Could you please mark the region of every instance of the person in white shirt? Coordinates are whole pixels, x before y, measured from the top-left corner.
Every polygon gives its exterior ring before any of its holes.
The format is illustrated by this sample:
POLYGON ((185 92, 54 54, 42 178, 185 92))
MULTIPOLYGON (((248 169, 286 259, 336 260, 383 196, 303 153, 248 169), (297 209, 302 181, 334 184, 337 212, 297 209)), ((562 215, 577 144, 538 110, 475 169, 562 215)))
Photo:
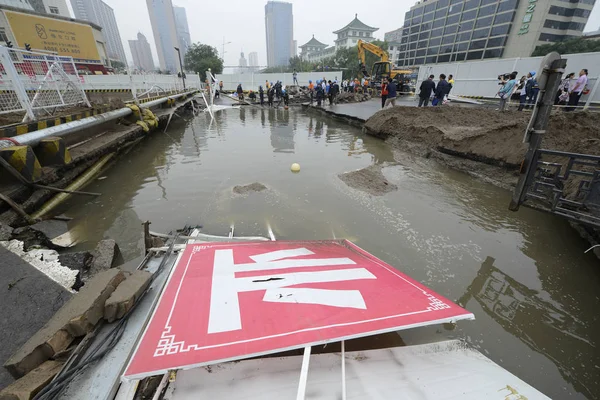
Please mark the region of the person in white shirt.
POLYGON ((583 92, 584 91, 588 81, 588 69, 582 69, 579 74, 579 77, 576 82, 570 90, 569 95, 569 100, 568 104, 570 107, 565 108, 565 111, 573 111, 578 104, 583 92))

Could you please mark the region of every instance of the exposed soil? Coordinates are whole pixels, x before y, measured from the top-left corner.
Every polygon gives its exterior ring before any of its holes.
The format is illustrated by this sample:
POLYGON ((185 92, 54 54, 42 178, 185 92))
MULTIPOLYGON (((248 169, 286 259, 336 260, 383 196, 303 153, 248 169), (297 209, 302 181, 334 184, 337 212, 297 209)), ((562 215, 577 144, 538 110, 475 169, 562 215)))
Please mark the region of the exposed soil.
POLYGON ((368 193, 375 196, 380 196, 392 191, 399 189, 396 185, 389 183, 383 174, 381 165, 371 165, 371 166, 358 170, 338 175, 341 180, 351 187, 368 193))
POLYGON ((236 186, 233 188, 233 192, 237 194, 242 195, 248 194, 254 192, 259 192, 267 189, 267 187, 260 183, 256 182, 254 183, 242 186, 236 186))
MULTIPOLYGON (((472 158, 498 165, 516 166, 520 164, 527 148, 522 142, 524 132, 530 117, 530 113, 509 112, 501 113, 496 111, 472 108, 454 107, 421 108, 407 107, 396 107, 378 112, 365 122, 366 133, 385 139, 393 137, 423 144, 435 149, 444 149, 471 156, 472 158)), ((600 113, 571 113, 559 112, 552 115, 549 127, 543 141, 543 148, 577 153, 600 154, 600 113)))

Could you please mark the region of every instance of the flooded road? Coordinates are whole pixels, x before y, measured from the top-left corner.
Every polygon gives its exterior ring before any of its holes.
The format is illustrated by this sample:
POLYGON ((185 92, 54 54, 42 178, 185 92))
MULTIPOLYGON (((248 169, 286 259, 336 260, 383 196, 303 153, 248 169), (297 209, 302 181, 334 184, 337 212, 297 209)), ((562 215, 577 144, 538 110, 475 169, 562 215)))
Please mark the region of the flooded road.
POLYGON ((192 120, 173 122, 167 134, 153 134, 106 172, 106 178, 95 182, 85 190, 104 194, 91 202, 77 197, 66 206, 66 214, 74 219, 71 226, 87 241, 78 247, 93 247, 98 240, 109 237, 117 240, 127 260, 136 261, 142 253, 141 221, 150 220, 154 231, 167 232, 188 225, 201 225, 210 234, 227 234, 230 224, 235 223, 236 235, 266 235, 268 223, 279 240, 346 238, 476 314, 476 321, 463 322, 453 331, 438 327, 401 332, 407 344, 462 337, 494 361, 554 399, 600 398, 600 351, 600 271, 598 260, 591 254, 583 255, 587 245, 562 219, 524 208, 516 214, 507 210, 511 194, 430 161, 395 151, 379 139, 363 136, 358 128, 300 111, 247 109, 221 111, 213 123, 204 114, 192 120), (380 197, 347 186, 337 175, 375 164, 382 165, 385 178, 399 188, 380 197), (243 195, 233 194, 232 187, 255 182, 263 183, 269 190, 243 195), (296 161, 302 167, 300 174, 290 173, 290 165, 296 161))

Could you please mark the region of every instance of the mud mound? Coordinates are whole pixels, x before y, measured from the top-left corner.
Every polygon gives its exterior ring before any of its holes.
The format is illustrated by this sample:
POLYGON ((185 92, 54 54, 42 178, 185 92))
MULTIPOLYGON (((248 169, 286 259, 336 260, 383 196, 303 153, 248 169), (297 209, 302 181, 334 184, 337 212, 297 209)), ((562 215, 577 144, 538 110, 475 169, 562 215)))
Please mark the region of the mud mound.
POLYGON ((364 191, 375 196, 380 196, 392 191, 399 189, 396 185, 389 183, 384 176, 382 172, 382 167, 379 165, 373 165, 362 169, 338 175, 339 178, 349 186, 356 189, 364 191))
POLYGON ((237 194, 242 195, 248 194, 254 192, 259 192, 267 189, 267 187, 260 183, 256 182, 254 183, 242 186, 236 186, 233 188, 233 192, 237 194))
MULTIPOLYGON (((472 108, 454 107, 430 107, 426 108, 404 107, 396 107, 378 112, 365 123, 366 132, 383 139, 396 138, 412 142, 418 142, 430 147, 468 156, 473 159, 499 164, 518 165, 522 160, 527 146, 522 143, 524 132, 530 117, 530 113, 509 112, 501 113, 497 111, 472 108)), ((549 127, 543 141, 543 148, 577 153, 600 154, 600 113, 574 113, 556 112, 551 118, 549 127)))

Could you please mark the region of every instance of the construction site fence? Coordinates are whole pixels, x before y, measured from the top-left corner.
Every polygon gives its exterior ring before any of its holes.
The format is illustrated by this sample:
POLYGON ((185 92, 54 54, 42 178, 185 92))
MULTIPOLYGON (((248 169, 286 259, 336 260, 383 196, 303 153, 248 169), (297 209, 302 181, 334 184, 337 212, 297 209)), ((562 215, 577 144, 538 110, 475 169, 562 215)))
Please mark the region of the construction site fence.
MULTIPOLYGON (((512 58, 424 65, 419 67, 417 83, 417 90, 423 80, 427 79, 429 75, 434 75, 437 83, 440 74, 453 75, 454 83, 452 90, 452 95, 474 98, 490 99, 495 97, 500 87, 497 75, 518 71, 517 79, 533 71, 540 75, 540 65, 543 57, 529 57, 527 58, 512 58)), ((578 78, 580 70, 585 68, 589 71, 587 87, 589 93, 582 95, 580 102, 582 106, 600 103, 600 91, 598 87, 600 83, 600 52, 588 53, 568 54, 561 56, 567 60, 567 65, 564 76, 571 72, 576 73, 572 83, 578 78)))
MULTIPOLYGON (((274 83, 280 80, 283 85, 290 85, 294 84, 293 73, 258 73, 246 72, 237 74, 218 74, 214 77, 219 81, 223 81, 223 90, 234 91, 241 82, 243 90, 252 90, 257 91, 261 85, 264 89, 267 81, 274 83)), ((329 71, 327 72, 301 72, 297 73, 297 81, 300 86, 308 86, 309 81, 315 82, 324 78, 332 81, 345 79, 342 76, 342 71, 329 71)))

